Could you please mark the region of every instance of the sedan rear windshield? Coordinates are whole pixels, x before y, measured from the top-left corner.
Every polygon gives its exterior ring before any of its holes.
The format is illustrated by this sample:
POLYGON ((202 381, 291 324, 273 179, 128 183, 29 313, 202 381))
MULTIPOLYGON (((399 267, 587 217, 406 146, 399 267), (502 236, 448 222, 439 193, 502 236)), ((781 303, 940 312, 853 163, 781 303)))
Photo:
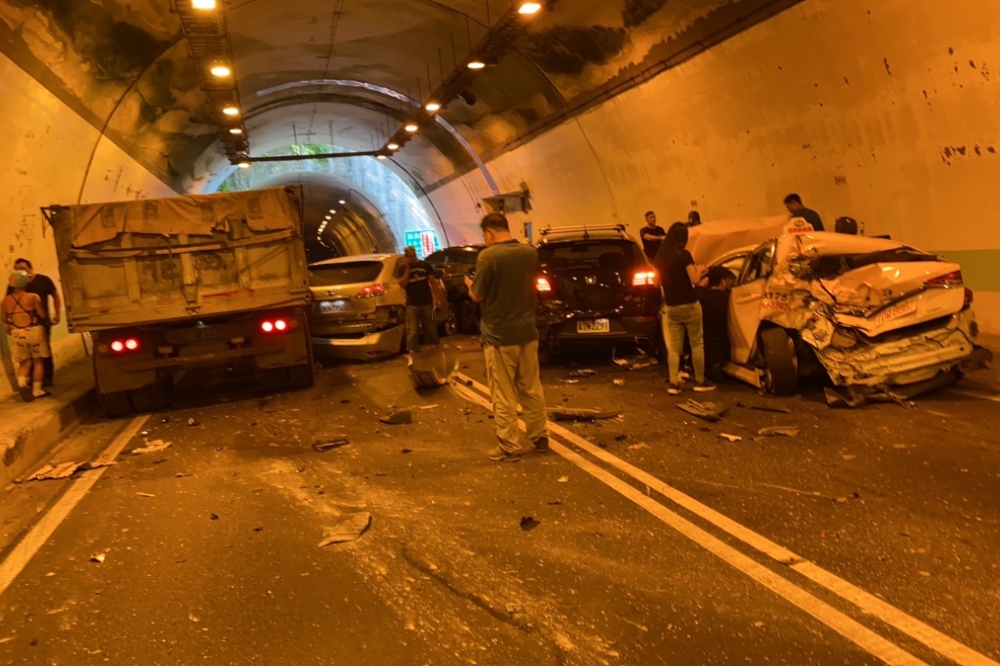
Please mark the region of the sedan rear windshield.
POLYGON ((331 265, 310 267, 310 281, 313 286, 333 286, 374 282, 382 272, 383 268, 382 262, 376 261, 361 261, 363 262, 340 263, 331 265))
POLYGON ((611 269, 621 269, 638 263, 639 249, 635 243, 628 241, 574 241, 563 243, 553 243, 540 246, 538 250, 541 263, 546 266, 554 268, 572 267, 584 265, 589 266, 599 266, 611 269))

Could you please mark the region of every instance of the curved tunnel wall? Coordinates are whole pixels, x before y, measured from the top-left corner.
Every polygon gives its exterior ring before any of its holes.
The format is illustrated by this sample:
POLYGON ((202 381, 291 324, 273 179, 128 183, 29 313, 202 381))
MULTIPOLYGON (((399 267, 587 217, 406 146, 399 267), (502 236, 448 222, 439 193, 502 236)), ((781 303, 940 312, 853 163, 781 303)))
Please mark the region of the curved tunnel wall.
MULTIPOLYGON (((637 234, 646 210, 657 209, 661 222, 683 219, 694 206, 705 220, 784 213, 783 196, 796 191, 830 223, 839 215, 852 215, 865 223, 868 234, 882 234, 961 261, 968 285, 976 291, 978 317, 986 330, 1000 334, 1000 234, 994 190, 1000 171, 1000 73, 990 71, 1000 59, 1000 5, 972 0, 947 2, 808 0, 637 87, 608 101, 487 164, 504 192, 528 185, 535 210, 512 218, 516 227, 529 218, 535 227, 627 222, 637 234)), ((430 197, 464 242, 478 239, 476 201, 488 195, 471 175, 433 191, 430 197)))

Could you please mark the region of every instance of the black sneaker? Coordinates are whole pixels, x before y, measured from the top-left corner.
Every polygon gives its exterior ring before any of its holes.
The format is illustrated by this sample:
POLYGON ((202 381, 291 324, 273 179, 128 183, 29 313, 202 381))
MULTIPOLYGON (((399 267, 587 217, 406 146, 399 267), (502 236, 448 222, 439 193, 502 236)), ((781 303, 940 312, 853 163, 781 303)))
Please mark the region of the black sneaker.
POLYGON ((546 436, 544 436, 539 438, 534 441, 534 447, 537 452, 545 452, 549 450, 549 438, 546 436))
POLYGON ((680 395, 682 391, 680 385, 670 383, 667 388, 667 393, 670 395, 680 395))
POLYGON ((23 401, 27 403, 33 402, 35 398, 32 387, 28 386, 23 387, 19 387, 19 393, 23 401))
POLYGON ((696 392, 710 392, 716 390, 716 385, 707 379, 700 382, 697 382, 692 389, 696 392))

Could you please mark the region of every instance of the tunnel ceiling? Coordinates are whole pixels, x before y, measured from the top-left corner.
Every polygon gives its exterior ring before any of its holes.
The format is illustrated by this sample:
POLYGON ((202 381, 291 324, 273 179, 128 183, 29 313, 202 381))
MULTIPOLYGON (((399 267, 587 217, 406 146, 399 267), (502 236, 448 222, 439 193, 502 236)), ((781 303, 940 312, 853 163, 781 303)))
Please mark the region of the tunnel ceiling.
MULTIPOLYGON (((417 97, 418 85, 427 99, 428 68, 432 86, 464 59, 470 46, 486 36, 487 9, 485 0, 232 0, 224 2, 251 151, 255 155, 293 142, 331 144, 347 150, 369 150, 398 128, 408 108, 393 97, 352 85, 302 85, 311 81, 358 81, 417 97)), ((208 107, 190 51, 168 0, 0 0, 0 49, 119 146, 179 190, 199 190, 230 167, 221 147, 214 111, 208 107)), ((801 0, 558 0, 531 23, 497 64, 481 73, 470 88, 476 103, 451 99, 440 114, 484 160, 552 126, 572 114, 765 19, 801 0)), ((476 167, 463 142, 438 125, 396 155, 395 166, 409 173, 421 187, 431 188, 476 167)), ((511 3, 492 0, 492 21, 511 3)))

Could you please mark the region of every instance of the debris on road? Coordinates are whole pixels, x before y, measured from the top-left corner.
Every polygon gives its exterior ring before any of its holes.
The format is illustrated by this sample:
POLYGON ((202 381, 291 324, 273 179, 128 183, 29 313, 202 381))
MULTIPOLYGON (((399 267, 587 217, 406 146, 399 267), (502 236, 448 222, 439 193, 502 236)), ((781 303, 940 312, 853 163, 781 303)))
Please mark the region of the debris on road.
POLYGON ((757 405, 751 405, 749 409, 760 411, 778 413, 789 414, 793 413, 791 409, 780 405, 762 404, 757 405))
POLYGON ((154 441, 146 443, 146 446, 137 448, 131 451, 131 455, 139 455, 162 452, 172 447, 172 442, 165 442, 162 440, 154 440, 154 441))
POLYGON ((559 484, 560 483, 565 483, 569 481, 569 477, 567 476, 563 476, 558 479, 559 484))
POLYGON ((450 379, 459 371, 461 351, 452 345, 442 344, 428 351, 412 353, 408 359, 408 366, 415 385, 417 389, 432 388, 438 388, 447 385, 450 379))
POLYGON ((561 379, 560 381, 565 384, 569 385, 573 385, 581 383, 579 379, 561 379))
POLYGON ((407 448, 404 448, 401 450, 401 454, 408 454, 412 453, 412 449, 407 448))
POLYGON ((639 349, 636 356, 625 358, 617 358, 615 348, 612 351, 612 360, 617 366, 631 370, 638 370, 647 368, 658 364, 658 360, 646 354, 643 350, 639 349))
POLYGON ((717 436, 720 438, 725 439, 732 443, 740 442, 744 439, 742 437, 725 433, 721 433, 717 436))
POLYGON ((620 388, 625 386, 625 380, 623 379, 614 379, 613 381, 613 385, 620 388))
POLYGON ((98 563, 102 563, 105 561, 107 554, 103 552, 98 552, 92 554, 90 558, 90 562, 98 563))
POLYGON ((728 407, 712 402, 707 402, 703 403, 690 399, 676 405, 679 409, 704 420, 711 422, 718 422, 729 411, 728 407))
POLYGON ((606 420, 615 418, 621 415, 621 411, 604 411, 592 409, 568 409, 554 408, 548 410, 549 417, 557 421, 587 421, 606 420))
POLYGON ((24 482, 48 480, 57 480, 69 478, 79 471, 85 471, 107 467, 114 465, 114 462, 69 462, 57 464, 48 464, 23 481, 24 482))
POLYGON ((393 412, 386 416, 380 418, 381 422, 388 425, 396 425, 411 424, 413 423, 412 412, 405 410, 403 411, 399 411, 393 412))
POLYGON ((342 437, 343 438, 338 438, 327 441, 318 441, 313 444, 312 448, 318 452, 324 452, 351 444, 350 438, 342 437))
POLYGON ((151 498, 156 497, 152 494, 151 494, 143 492, 137 492, 135 493, 137 497, 146 498, 151 498))
POLYGON ((781 426, 769 427, 763 428, 757 431, 757 436, 771 437, 778 436, 791 437, 795 437, 799 435, 799 429, 793 427, 781 426))
POLYGON ((530 531, 539 526, 542 523, 531 516, 523 516, 520 522, 520 526, 523 531, 530 531))
POLYGON ((363 512, 344 516, 334 525, 324 529, 324 538, 318 545, 319 549, 327 546, 356 540, 368 530, 371 524, 372 518, 371 513, 363 512))
POLYGON ((420 409, 425 410, 429 410, 437 408, 440 405, 436 404, 430 404, 432 405, 428 405, 420 406, 420 409))
POLYGON ((187 422, 188 426, 191 427, 196 427, 200 425, 199 421, 193 418, 189 418, 187 422))
POLYGON ((568 379, 579 379, 592 377, 597 375, 598 373, 591 369, 579 369, 570 372, 566 377, 568 379))
POLYGON ((193 475, 190 473, 177 473, 175 477, 176 478, 180 479, 181 478, 191 477, 193 475))
POLYGON ((644 442, 639 443, 627 446, 626 449, 630 451, 633 451, 645 449, 649 449, 651 448, 648 444, 644 442))
POLYGON ((210 519, 213 521, 216 521, 220 519, 219 515, 215 513, 211 513, 210 515, 210 519))

